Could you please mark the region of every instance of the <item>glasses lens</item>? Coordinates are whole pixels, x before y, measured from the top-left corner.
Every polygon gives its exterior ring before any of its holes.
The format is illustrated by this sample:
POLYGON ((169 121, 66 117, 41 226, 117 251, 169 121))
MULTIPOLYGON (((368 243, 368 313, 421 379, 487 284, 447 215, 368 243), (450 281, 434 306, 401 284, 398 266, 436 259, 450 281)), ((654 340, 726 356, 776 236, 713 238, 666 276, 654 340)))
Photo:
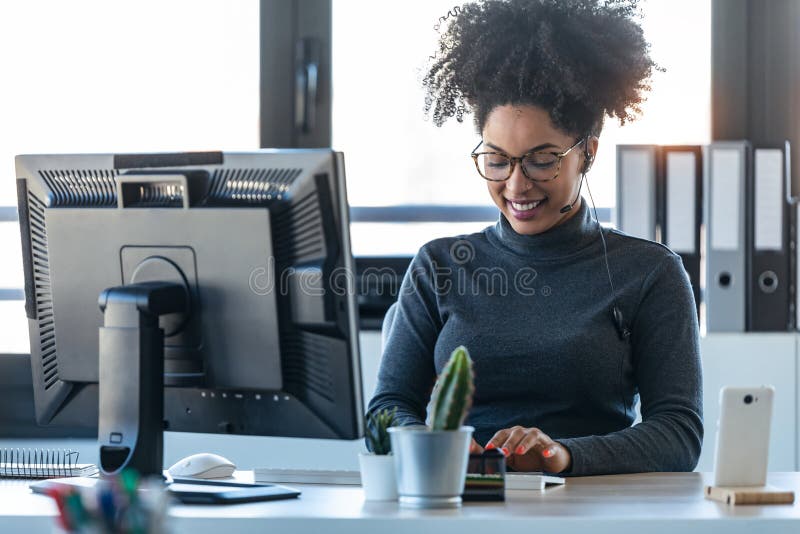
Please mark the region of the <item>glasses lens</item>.
POLYGON ((508 178, 510 174, 511 162, 507 156, 500 154, 484 153, 478 155, 477 161, 478 169, 484 178, 491 180, 504 180, 508 178))
POLYGON ((535 152, 526 156, 523 161, 524 168, 528 177, 534 180, 550 180, 557 174, 559 161, 558 156, 552 153, 540 152, 535 152))

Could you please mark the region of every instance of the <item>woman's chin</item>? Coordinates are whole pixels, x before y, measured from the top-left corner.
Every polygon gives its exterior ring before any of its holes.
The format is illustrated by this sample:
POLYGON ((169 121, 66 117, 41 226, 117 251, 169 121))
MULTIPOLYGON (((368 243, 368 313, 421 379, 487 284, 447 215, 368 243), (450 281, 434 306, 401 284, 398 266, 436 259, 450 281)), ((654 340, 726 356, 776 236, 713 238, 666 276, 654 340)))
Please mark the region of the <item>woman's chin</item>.
POLYGON ((517 210, 512 206, 510 202, 504 202, 500 209, 516 233, 522 235, 533 235, 545 232, 562 223, 577 213, 580 204, 574 205, 572 209, 562 214, 560 210, 552 211, 552 201, 548 197, 547 201, 529 210, 517 210))
POLYGON ((521 218, 517 218, 514 214, 504 210, 504 214, 509 223, 516 233, 522 235, 534 235, 547 230, 548 226, 543 217, 521 218))

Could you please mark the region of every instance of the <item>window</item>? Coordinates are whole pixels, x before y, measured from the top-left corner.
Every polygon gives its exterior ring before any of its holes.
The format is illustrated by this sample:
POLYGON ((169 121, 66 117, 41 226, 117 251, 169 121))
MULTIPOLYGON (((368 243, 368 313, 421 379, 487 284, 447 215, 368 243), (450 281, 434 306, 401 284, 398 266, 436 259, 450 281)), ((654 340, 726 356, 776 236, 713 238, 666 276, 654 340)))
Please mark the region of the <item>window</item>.
MULTIPOLYGON (((390 3, 373 2, 367 10, 359 2, 333 0, 332 23, 333 118, 332 145, 346 154, 349 198, 353 206, 382 206, 431 204, 491 206, 484 182, 477 175, 468 154, 479 139, 468 116, 461 125, 452 120, 439 129, 424 118, 422 110, 424 93, 420 83, 426 59, 435 48, 437 35, 432 26, 455 4, 452 0, 430 0, 402 8, 390 3), (396 149, 415 157, 395 157, 396 149)), ((615 205, 616 144, 627 143, 702 144, 710 142, 710 112, 711 0, 680 0, 665 2, 651 0, 643 4, 643 28, 655 61, 668 70, 654 75, 653 89, 640 119, 621 128, 615 121, 607 121, 594 167, 588 177, 596 205, 610 215, 615 205)), ((356 254, 414 253, 422 243, 439 236, 476 231, 488 225, 486 221, 472 223, 423 225, 416 232, 382 223, 353 224, 353 244, 356 254)))
MULTIPOLYGON (((22 276, 18 225, 14 220, 15 188, 11 168, 14 155, 22 153, 156 151, 219 149, 253 149, 259 146, 259 4, 249 0, 189 0, 124 2, 43 0, 0 3, 0 20, 7 22, 0 34, 0 46, 11 53, 0 55, 0 69, 14 77, 0 87, 0 160, 8 173, 0 183, 0 294, 0 352, 28 346, 21 300, 22 276)), ((437 128, 423 117, 422 69, 438 38, 432 27, 453 5, 453 0, 430 0, 407 6, 372 2, 367 10, 361 2, 333 0, 333 112, 332 145, 346 153, 350 203, 356 207, 407 206, 413 208, 418 205, 475 207, 478 214, 459 223, 419 221, 404 225, 381 222, 362 222, 353 224, 353 248, 356 255, 413 254, 422 243, 439 236, 471 232, 484 228, 492 218, 491 203, 468 155, 477 139, 470 119, 437 128), (393 158, 396 149, 415 157, 393 158)), ((615 144, 620 143, 708 143, 710 136, 710 0, 649 1, 643 3, 645 33, 656 61, 668 70, 657 74, 641 120, 621 128, 609 121, 602 135, 600 152, 589 179, 598 208, 609 214, 615 203, 615 144)))
MULTIPOLYGON (((254 149, 258 147, 259 65, 259 4, 253 1, 190 0, 119 2, 101 0, 49 1, 0 3, 0 20, 5 21, 0 37, 0 47, 9 53, 0 54, 0 69, 7 75, 0 89, 0 114, 4 122, 0 134, 0 161, 6 174, 0 185, 0 297, 18 294, 23 284, 18 223, 1 220, 17 202, 12 171, 13 156, 20 153, 165 151, 217 149, 254 149)), ((22 301, 0 300, 0 352, 28 352, 27 329, 22 301)))

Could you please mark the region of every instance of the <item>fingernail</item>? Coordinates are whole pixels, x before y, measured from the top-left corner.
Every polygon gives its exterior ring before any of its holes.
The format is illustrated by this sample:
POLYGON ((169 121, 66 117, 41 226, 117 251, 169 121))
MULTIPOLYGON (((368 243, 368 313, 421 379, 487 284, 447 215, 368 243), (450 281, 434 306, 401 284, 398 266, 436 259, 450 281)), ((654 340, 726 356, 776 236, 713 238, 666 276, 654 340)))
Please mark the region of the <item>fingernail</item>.
POLYGON ((521 455, 525 453, 525 451, 524 447, 520 445, 516 448, 515 453, 521 455))
POLYGON ((555 453, 556 452, 552 449, 545 449, 542 453, 542 454, 545 458, 549 458, 553 456, 555 453))
POLYGON ((490 442, 485 447, 486 450, 491 450, 496 448, 494 444, 490 442))
POLYGON ((508 448, 504 447, 501 450, 505 456, 509 456, 509 452, 508 448))

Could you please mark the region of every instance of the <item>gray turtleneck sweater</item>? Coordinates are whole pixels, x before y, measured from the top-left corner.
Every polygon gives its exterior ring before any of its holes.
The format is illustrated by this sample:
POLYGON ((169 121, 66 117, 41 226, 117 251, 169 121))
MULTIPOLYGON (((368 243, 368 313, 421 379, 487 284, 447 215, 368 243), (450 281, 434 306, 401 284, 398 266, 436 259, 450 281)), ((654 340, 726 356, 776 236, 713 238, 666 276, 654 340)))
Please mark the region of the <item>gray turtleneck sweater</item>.
POLYGON ((433 240, 422 247, 406 273, 383 354, 376 393, 368 412, 397 407, 400 424, 424 424, 431 387, 456 346, 466 345, 474 362, 475 386, 474 403, 467 420, 479 445, 483 445, 499 430, 514 426, 537 427, 570 450, 572 458, 570 476, 655 471, 692 471, 698 461, 703 436, 701 374, 698 325, 691 288, 679 256, 659 244, 605 229, 609 265, 618 303, 631 334, 627 341, 620 337, 610 312, 614 301, 606 270, 598 226, 583 201, 578 214, 545 233, 531 236, 517 234, 502 214, 498 223, 476 234, 433 240), (640 397, 642 422, 633 426, 636 402, 640 397))

